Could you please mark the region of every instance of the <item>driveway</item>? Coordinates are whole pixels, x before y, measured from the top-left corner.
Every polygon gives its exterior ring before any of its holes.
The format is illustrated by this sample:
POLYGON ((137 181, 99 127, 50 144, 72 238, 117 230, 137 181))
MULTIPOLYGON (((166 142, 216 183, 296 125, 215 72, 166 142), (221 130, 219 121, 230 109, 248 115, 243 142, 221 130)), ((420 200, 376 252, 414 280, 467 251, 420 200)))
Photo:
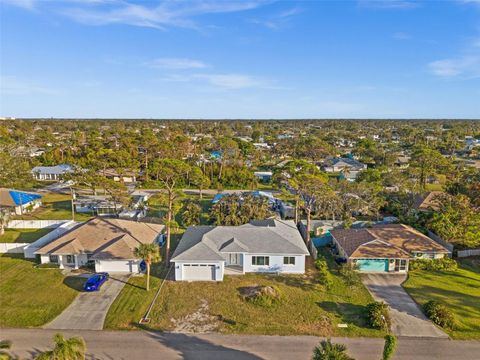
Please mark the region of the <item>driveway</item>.
POLYGON ((407 278, 407 274, 363 274, 362 280, 376 301, 382 301, 386 303, 390 306, 390 312, 392 323, 392 332, 398 336, 421 337, 448 338, 448 335, 433 324, 422 312, 419 307, 404 289, 401 285, 407 278))
POLYGON ((111 274, 109 279, 102 285, 99 291, 93 292, 81 292, 71 304, 57 317, 51 322, 43 327, 47 329, 96 330, 102 330, 105 318, 109 308, 128 280, 130 274, 126 275, 122 274, 111 274))

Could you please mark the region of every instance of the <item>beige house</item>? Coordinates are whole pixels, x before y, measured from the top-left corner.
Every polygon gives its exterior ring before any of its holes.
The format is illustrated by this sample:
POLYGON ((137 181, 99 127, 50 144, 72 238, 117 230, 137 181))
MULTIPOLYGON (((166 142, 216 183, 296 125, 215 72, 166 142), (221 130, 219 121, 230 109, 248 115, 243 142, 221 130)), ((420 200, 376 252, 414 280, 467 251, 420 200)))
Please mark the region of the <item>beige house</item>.
POLYGON ((408 272, 409 261, 422 258, 431 259, 442 258, 449 255, 449 250, 425 235, 409 226, 402 224, 390 224, 388 225, 379 225, 371 228, 351 229, 339 229, 330 231, 335 246, 340 256, 346 258, 348 262, 356 265, 360 271, 369 272, 408 272))
POLYGON ((7 209, 11 214, 16 215, 21 215, 30 211, 32 211, 39 207, 42 203, 41 200, 42 196, 34 193, 15 190, 14 189, 0 188, 0 209, 7 209))
POLYGON ((141 244, 149 244, 158 241, 164 227, 163 225, 128 220, 97 217, 78 226, 60 236, 34 253, 40 255, 41 263, 57 263, 60 268, 69 267, 76 269, 93 261, 97 272, 139 272, 139 265, 142 260, 134 256, 134 249, 141 244))

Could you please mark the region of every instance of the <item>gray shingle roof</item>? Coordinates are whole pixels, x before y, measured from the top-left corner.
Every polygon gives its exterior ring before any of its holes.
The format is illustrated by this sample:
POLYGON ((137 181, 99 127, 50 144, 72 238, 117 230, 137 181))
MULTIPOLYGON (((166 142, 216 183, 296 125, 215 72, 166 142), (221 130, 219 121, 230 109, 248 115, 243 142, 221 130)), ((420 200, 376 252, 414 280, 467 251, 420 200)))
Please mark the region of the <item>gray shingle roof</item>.
POLYGON ((72 167, 70 165, 66 164, 60 164, 62 165, 50 166, 37 166, 32 169, 32 173, 45 174, 56 174, 61 175, 67 172, 68 172, 72 171, 72 167))
POLYGON ((179 243, 172 257, 172 261, 189 261, 193 260, 200 261, 218 261, 225 260, 221 253, 240 252, 255 254, 270 254, 309 255, 308 251, 298 230, 293 221, 283 221, 270 219, 262 221, 254 221, 248 224, 237 226, 193 226, 188 228, 179 243))

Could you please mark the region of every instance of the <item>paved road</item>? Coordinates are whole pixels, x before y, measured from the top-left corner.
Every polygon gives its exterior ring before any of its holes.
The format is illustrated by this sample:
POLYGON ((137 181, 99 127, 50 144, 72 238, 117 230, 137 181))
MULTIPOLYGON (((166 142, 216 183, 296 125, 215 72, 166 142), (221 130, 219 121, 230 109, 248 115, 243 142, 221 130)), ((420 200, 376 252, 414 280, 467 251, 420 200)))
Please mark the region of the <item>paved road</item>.
POLYGON ((392 321, 392 332, 398 336, 426 337, 445 338, 449 338, 446 334, 427 319, 418 306, 408 294, 401 285, 406 279, 406 274, 365 274, 362 277, 364 283, 376 301, 383 301, 390 305, 390 313, 392 321))
MULTIPOLYGON (((194 335, 139 331, 61 331, 64 336, 82 335, 87 343, 87 359, 138 359, 147 360, 154 359, 171 360, 175 359, 200 360, 251 360, 270 359, 274 360, 311 359, 312 349, 322 339, 311 336, 239 336, 214 334, 194 335)), ((409 338, 399 338, 398 348, 395 356, 395 360, 449 360, 454 359, 477 360, 480 349, 480 341, 454 341, 446 339, 409 338)), ((24 359, 30 359, 39 351, 46 350, 52 346, 52 338, 56 331, 40 329, 0 329, 0 339, 8 339, 13 341, 12 352, 24 359)), ((383 339, 369 338, 333 338, 332 341, 347 345, 349 354, 358 360, 380 359, 383 346, 383 339)))
POLYGON ((62 313, 51 322, 43 327, 47 329, 72 329, 95 330, 102 330, 106 315, 110 306, 118 295, 125 284, 128 280, 129 275, 121 275, 111 274, 109 279, 102 285, 99 291, 93 292, 82 292, 76 298, 62 313))

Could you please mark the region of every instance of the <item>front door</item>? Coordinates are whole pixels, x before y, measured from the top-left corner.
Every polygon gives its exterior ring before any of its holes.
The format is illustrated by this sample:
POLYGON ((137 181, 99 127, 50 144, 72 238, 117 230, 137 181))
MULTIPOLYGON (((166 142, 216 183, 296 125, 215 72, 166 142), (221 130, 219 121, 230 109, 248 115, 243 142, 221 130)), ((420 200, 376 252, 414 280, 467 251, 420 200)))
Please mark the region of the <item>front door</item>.
POLYGON ((240 265, 240 254, 229 254, 229 265, 240 265))
POLYGON ((395 272, 406 272, 407 268, 407 260, 403 259, 396 259, 395 262, 395 272))

